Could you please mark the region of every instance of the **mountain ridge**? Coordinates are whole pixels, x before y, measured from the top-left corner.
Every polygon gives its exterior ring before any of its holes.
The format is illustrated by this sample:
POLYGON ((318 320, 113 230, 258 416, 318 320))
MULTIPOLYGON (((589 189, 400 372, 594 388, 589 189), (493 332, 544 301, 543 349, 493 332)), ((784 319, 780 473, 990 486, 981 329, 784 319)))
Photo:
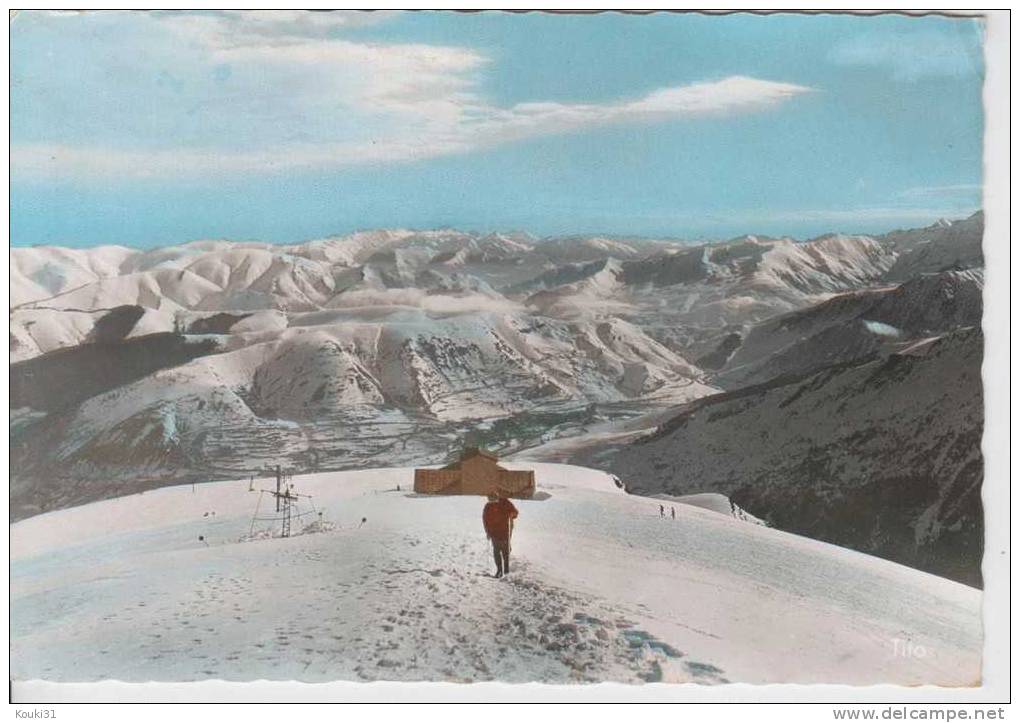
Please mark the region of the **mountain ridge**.
MULTIPOLYGON (((804 413, 833 435, 817 443, 827 449, 841 438, 828 424, 848 398, 838 385, 852 371, 917 356, 981 322, 983 215, 965 219, 877 236, 828 234, 804 241, 750 235, 700 245, 588 235, 541 239, 525 234, 395 230, 372 231, 284 246, 255 242, 200 241, 158 249, 12 249, 11 373, 12 517, 17 519, 114 495, 173 484, 242 477, 276 465, 309 472, 387 464, 439 464, 472 439, 507 457, 524 453, 586 454, 586 444, 598 449, 592 465, 608 465, 624 443, 690 405, 744 404, 781 386, 813 380, 817 405, 804 413)), ((841 543, 932 569, 934 550, 961 539, 949 568, 937 570, 970 581, 980 514, 967 507, 965 534, 954 537, 936 523, 930 540, 909 551, 904 541, 919 528, 922 508, 869 527, 832 493, 824 496, 823 514, 747 488, 722 490, 709 476, 683 493, 737 493, 734 501, 751 516, 825 537, 816 520, 828 514, 841 543)), ((944 412, 945 428, 955 428, 980 480, 980 382, 977 352, 958 356, 959 368, 938 371, 971 396, 944 412)), ((906 402, 929 398, 932 364, 919 364, 917 373, 888 382, 906 402)), ((947 488, 946 469, 930 469, 928 486, 913 478, 902 486, 920 499, 947 488)), ((940 425, 916 426, 903 444, 928 449, 940 425)), ((647 474, 648 494, 672 493, 671 481, 647 474)), ((860 480, 836 476, 831 483, 852 497, 860 480)), ((723 439, 744 423, 740 413, 719 429, 723 439)), ((750 462, 765 464, 771 453, 759 449, 750 462)), ((754 465, 733 474, 753 481, 754 465)), ((910 411, 899 426, 915 424, 910 411)))

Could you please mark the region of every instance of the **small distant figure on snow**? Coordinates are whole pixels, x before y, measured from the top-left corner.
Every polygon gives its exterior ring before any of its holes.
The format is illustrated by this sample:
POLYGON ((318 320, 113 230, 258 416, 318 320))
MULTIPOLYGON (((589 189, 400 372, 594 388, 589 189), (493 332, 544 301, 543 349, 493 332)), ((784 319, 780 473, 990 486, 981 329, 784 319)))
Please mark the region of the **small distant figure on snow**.
POLYGON ((663 518, 665 517, 664 506, 660 504, 660 517, 663 518))
POLYGON ((490 494, 483 510, 483 524, 487 537, 491 541, 496 565, 496 578, 500 578, 510 571, 509 559, 511 538, 514 520, 518 517, 518 511, 506 496, 490 494))
POLYGON ((671 516, 674 521, 676 518, 675 507, 672 507, 671 505, 671 516))
POLYGON ((401 488, 399 484, 398 484, 396 488, 396 491, 401 491, 401 488))

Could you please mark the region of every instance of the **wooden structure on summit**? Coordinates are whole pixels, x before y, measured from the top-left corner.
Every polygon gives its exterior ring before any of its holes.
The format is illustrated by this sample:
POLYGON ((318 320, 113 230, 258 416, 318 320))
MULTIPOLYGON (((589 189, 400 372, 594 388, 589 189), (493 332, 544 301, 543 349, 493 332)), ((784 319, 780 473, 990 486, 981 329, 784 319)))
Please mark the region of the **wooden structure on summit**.
POLYGON ((531 498, 535 491, 535 476, 533 471, 509 470, 500 466, 496 455, 476 447, 466 448, 456 462, 438 469, 416 469, 414 476, 414 489, 416 493, 444 495, 488 495, 493 494, 516 498, 531 498))

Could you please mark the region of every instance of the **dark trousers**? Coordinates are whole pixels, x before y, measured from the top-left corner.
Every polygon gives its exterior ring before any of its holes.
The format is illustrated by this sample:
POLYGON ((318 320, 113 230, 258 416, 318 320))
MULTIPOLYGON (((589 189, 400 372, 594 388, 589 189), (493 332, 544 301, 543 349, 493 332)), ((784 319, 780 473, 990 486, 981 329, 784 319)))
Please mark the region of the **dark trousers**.
POLYGON ((509 540, 500 540, 492 539, 494 557, 497 570, 497 576, 510 572, 509 560, 510 544, 509 540))

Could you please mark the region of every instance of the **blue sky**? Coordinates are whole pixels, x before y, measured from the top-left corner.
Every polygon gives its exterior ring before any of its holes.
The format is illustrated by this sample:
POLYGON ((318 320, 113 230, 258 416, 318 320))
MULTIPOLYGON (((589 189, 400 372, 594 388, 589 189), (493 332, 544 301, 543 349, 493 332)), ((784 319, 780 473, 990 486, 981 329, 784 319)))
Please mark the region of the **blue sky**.
POLYGON ((22 12, 11 25, 11 204, 13 244, 155 246, 205 237, 290 242, 367 228, 405 227, 714 238, 749 232, 809 236, 829 231, 876 232, 970 214, 980 206, 982 171, 982 24, 972 19, 779 15, 571 15, 479 13, 144 12, 52 13, 22 12))

